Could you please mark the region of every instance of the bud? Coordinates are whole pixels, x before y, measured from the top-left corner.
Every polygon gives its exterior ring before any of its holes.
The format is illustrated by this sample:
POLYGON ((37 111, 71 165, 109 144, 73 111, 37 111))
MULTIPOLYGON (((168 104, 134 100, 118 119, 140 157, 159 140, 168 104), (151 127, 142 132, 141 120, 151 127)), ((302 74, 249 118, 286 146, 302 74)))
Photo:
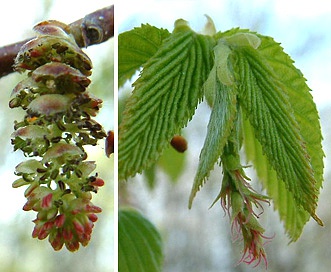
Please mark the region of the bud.
POLYGON ((108 131, 108 132, 105 144, 106 156, 109 157, 110 157, 110 156, 114 151, 114 132, 112 131, 108 131))
POLYGON ((171 146, 176 150, 181 153, 185 152, 187 149, 187 143, 186 139, 183 136, 177 135, 173 137, 171 141, 171 146))

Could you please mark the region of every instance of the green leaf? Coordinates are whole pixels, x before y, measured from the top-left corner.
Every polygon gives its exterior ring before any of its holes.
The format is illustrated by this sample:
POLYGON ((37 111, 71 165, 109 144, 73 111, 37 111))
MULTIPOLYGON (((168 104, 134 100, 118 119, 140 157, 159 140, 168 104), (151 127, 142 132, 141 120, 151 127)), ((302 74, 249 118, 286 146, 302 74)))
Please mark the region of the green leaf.
POLYGON ((155 187, 157 182, 156 175, 156 166, 155 164, 153 165, 147 169, 143 170, 144 180, 147 186, 150 190, 153 190, 155 187))
POLYGON ((224 147, 227 142, 232 130, 237 113, 237 92, 235 87, 230 87, 222 84, 218 79, 215 68, 217 65, 216 63, 205 84, 205 88, 214 89, 215 96, 212 110, 207 130, 207 135, 199 159, 199 166, 194 181, 189 200, 189 208, 191 208, 193 200, 196 194, 202 186, 204 182, 208 177, 210 172, 219 158, 221 157, 224 147))
POLYGON ((323 161, 324 153, 322 149, 322 136, 318 112, 312 97, 310 88, 306 85, 306 80, 300 70, 299 70, 293 65, 293 61, 287 54, 283 52, 283 48, 270 37, 263 37, 261 45, 258 50, 281 80, 283 89, 285 89, 288 95, 289 102, 293 110, 295 118, 299 124, 301 136, 304 140, 307 151, 310 157, 310 161, 314 172, 314 176, 316 180, 316 189, 318 190, 322 187, 323 177, 323 170, 324 166, 323 161))
POLYGON ((135 72, 150 58, 154 55, 159 48, 163 42, 170 34, 167 30, 163 29, 159 29, 153 26, 146 24, 129 31, 119 34, 118 41, 118 80, 119 86, 121 86, 134 75, 135 72))
POLYGON ((144 66, 140 77, 134 84, 134 91, 127 103, 119 129, 119 179, 125 179, 147 168, 156 161, 173 136, 183 128, 192 117, 198 104, 201 100, 203 95, 202 86, 212 66, 211 47, 214 42, 212 38, 195 33, 189 27, 181 25, 161 46, 157 52, 144 66))
POLYGON ((118 260, 119 272, 129 272, 133 271, 138 272, 156 272, 162 270, 163 257, 162 248, 162 243, 160 235, 154 226, 138 212, 132 209, 120 209, 118 215, 118 260))
POLYGON ((182 173, 185 167, 186 157, 186 153, 180 153, 170 146, 169 148, 166 148, 164 152, 160 158, 158 164, 162 170, 166 173, 172 182, 174 183, 177 181, 179 177, 182 173))
MULTIPOLYGON (((300 71, 296 69, 290 57, 284 53, 282 48, 272 38, 258 35, 261 40, 261 44, 254 47, 246 41, 240 41, 246 45, 229 45, 237 52, 238 74, 240 90, 239 95, 240 104, 249 120, 250 125, 246 120, 244 126, 245 146, 248 159, 254 162, 258 175, 272 198, 288 233, 293 242, 298 239, 306 222, 309 218, 309 213, 320 225, 324 224, 315 214, 319 189, 322 185, 323 175, 323 152, 321 146, 322 138, 318 114, 309 89, 300 71), (254 139, 256 137, 259 142, 254 139)), ((225 36, 229 37, 234 31, 229 31, 225 36)), ((227 43, 232 39, 227 38, 227 43)), ((237 30, 244 33, 244 30, 237 30)))
POLYGON ((267 158, 263 153, 262 146, 255 137, 253 129, 248 120, 243 121, 244 142, 245 152, 248 160, 253 162, 254 167, 255 166, 258 177, 262 181, 268 192, 268 195, 273 199, 274 207, 278 211, 280 218, 284 223, 285 230, 292 241, 296 241, 301 235, 303 228, 310 217, 310 214, 301 207, 296 204, 292 192, 286 189, 284 182, 279 180, 276 172, 270 165, 267 158))
POLYGON ((271 166, 275 169, 280 180, 284 181, 287 189, 292 192, 296 202, 300 205, 312 215, 314 215, 317 204, 316 199, 318 193, 315 186, 316 182, 310 162, 309 155, 305 147, 305 143, 300 133, 300 128, 298 123, 295 118, 292 107, 288 100, 288 94, 286 87, 278 76, 263 60, 263 56, 255 50, 248 47, 244 47, 237 52, 239 67, 240 86, 239 95, 240 103, 253 128, 255 133, 255 137, 259 140, 271 166))
POLYGON ((157 163, 148 168, 143 171, 144 179, 149 189, 153 190, 157 183, 157 169, 162 169, 169 178, 172 183, 176 183, 177 182, 185 167, 186 158, 185 153, 180 153, 173 148, 170 147, 165 149, 163 153, 160 157, 157 163))

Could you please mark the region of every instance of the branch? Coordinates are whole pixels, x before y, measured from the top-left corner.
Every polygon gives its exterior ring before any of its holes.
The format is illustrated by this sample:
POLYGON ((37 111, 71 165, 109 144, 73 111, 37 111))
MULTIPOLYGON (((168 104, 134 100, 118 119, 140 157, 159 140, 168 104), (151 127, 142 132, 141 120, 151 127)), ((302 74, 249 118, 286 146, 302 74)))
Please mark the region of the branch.
MULTIPOLYGON (((70 31, 75 39, 77 44, 81 47, 87 47, 92 45, 101 43, 106 41, 114 35, 114 6, 111 6, 101 9, 89 14, 82 18, 70 24, 69 23, 70 31)), ((20 49, 25 43, 34 38, 34 37, 17 43, 8 45, 0 48, 0 78, 13 72, 14 72, 13 68, 14 60, 20 49)))

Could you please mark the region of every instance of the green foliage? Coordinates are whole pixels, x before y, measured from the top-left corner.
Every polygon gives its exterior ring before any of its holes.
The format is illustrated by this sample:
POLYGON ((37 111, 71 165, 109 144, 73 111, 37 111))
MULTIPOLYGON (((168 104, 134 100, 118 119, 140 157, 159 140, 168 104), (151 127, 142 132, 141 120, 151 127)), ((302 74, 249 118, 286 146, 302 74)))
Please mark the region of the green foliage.
POLYGON ((161 169, 169 178, 172 183, 176 183, 181 175, 185 168, 186 157, 185 154, 180 153, 173 148, 171 146, 170 148, 166 148, 164 152, 161 156, 157 163, 153 165, 148 169, 144 170, 143 175, 144 173, 144 179, 150 189, 154 189, 157 183, 157 168, 161 169))
POLYGON ((118 39, 118 43, 122 45, 119 48, 118 53, 120 57, 118 63, 118 69, 119 79, 118 77, 119 86, 122 86, 125 82, 131 78, 138 69, 154 55, 162 43, 170 34, 167 30, 157 28, 147 24, 135 29, 125 32, 120 35, 118 39))
POLYGON ((140 272, 154 272, 161 271, 163 261, 162 244, 160 235, 154 226, 145 218, 135 210, 121 209, 118 215, 118 236, 119 240, 118 251, 119 259, 118 257, 119 272, 129 272, 133 271, 140 272))
POLYGON ((288 190, 292 192, 295 199, 306 210, 313 214, 316 207, 316 195, 315 180, 308 156, 303 139, 300 133, 299 126, 294 116, 292 107, 287 99, 286 85, 282 85, 281 79, 264 63, 263 58, 256 50, 252 50, 245 48, 238 54, 240 85, 239 97, 241 105, 255 132, 255 136, 261 144, 269 162, 276 171, 280 180, 283 180, 288 190))
POLYGON ((200 155, 199 164, 193 185, 189 201, 189 207, 191 207, 193 199, 196 193, 203 184, 203 181, 208 178, 209 173, 213 168, 223 151, 224 147, 227 142, 234 125, 234 121, 237 113, 237 108, 236 104, 237 96, 236 91, 221 83, 217 78, 215 73, 211 72, 205 86, 213 84, 214 85, 210 87, 215 89, 215 97, 211 114, 208 126, 207 134, 203 148, 200 155), (208 82, 213 80, 213 83, 208 82))
MULTIPOLYGON (((297 240, 311 215, 319 224, 324 225, 315 213, 319 191, 322 185, 323 175, 323 151, 321 145, 322 138, 318 114, 309 89, 301 72, 293 65, 293 61, 273 39, 247 30, 237 28, 210 36, 198 34, 192 31, 184 20, 177 20, 173 33, 164 40, 160 39, 149 53, 149 58, 133 57, 127 64, 131 69, 130 74, 121 68, 119 75, 120 79, 129 78, 141 65, 143 69, 137 81, 133 84, 134 90, 126 105, 119 131, 119 179, 126 179, 148 168, 155 163, 174 135, 191 119, 197 105, 205 97, 212 110, 207 130, 207 135, 199 159, 199 164, 189 200, 189 208, 195 196, 208 178, 210 172, 217 162, 222 166, 224 175, 222 189, 218 197, 224 209, 229 210, 231 206, 231 196, 239 194, 244 208, 232 218, 242 228, 256 233, 256 229, 248 227, 258 217, 252 209, 252 204, 260 208, 260 202, 273 201, 291 241, 297 240), (244 146, 247 159, 252 162, 263 185, 266 189, 268 196, 259 195, 250 186, 240 161, 240 150, 244 146), (241 219, 250 212, 247 221, 241 219)), ((266 259, 264 250, 252 251, 250 236, 246 233, 245 248, 250 263, 256 260, 266 259)), ((125 33, 119 40, 119 47, 123 55, 123 60, 120 52, 119 63, 129 60, 126 54, 126 40, 129 34, 125 33)), ((153 29, 150 36, 145 32, 146 45, 155 39, 155 34, 165 31, 153 29)), ((262 226, 258 232, 263 237, 262 226)), ((260 244, 258 239, 252 241, 260 244)))
POLYGON ((160 158, 158 164, 161 169, 166 173, 172 182, 176 182, 180 175, 181 175, 185 168, 186 157, 185 154, 180 153, 173 148, 171 147, 166 149, 160 158))
MULTIPOLYGON (((280 214, 281 219, 285 221, 285 227, 293 242, 300 236, 303 226, 310 217, 305 211, 309 212, 319 224, 323 224, 315 215, 318 191, 322 185, 323 161, 323 152, 321 146, 322 138, 318 114, 309 89, 300 71, 294 67, 293 62, 288 55, 283 52, 281 47, 271 37, 263 37, 261 45, 257 51, 247 50, 240 56, 247 59, 246 68, 251 67, 249 72, 243 68, 241 72, 245 83, 255 82, 255 89, 244 88, 242 101, 248 102, 246 108, 256 112, 256 120, 260 110, 260 128, 258 129, 258 120, 249 122, 261 132, 249 130, 253 129, 246 122, 244 131, 246 152, 249 159, 253 161, 259 175, 280 214), (254 134, 262 145, 262 150, 255 138, 254 134), (258 94, 260 90, 260 99, 253 96, 258 94), (268 77, 263 75, 264 71, 268 71, 268 77), (269 139, 262 140, 262 138, 268 135, 269 139), (248 97, 255 102, 250 104, 248 97), (264 160, 268 159, 272 167, 264 160), (244 79, 245 75, 251 79, 244 79), (265 68, 259 72, 260 67, 265 68), (279 130, 278 134, 274 129, 279 130)), ((253 114, 248 115, 252 118, 253 114)))
POLYGON ((125 179, 147 168, 158 159, 163 149, 168 146, 172 137, 180 131, 192 117, 199 101, 203 98, 202 86, 208 75, 212 61, 210 49, 212 44, 210 38, 193 32, 189 27, 178 24, 173 34, 161 46, 155 55, 145 64, 140 77, 134 84, 135 89, 132 95, 128 100, 119 129, 119 179, 125 179))
POLYGON ((296 241, 300 236, 304 226, 310 217, 310 214, 301 207, 295 204, 295 201, 292 193, 286 189, 284 181, 279 183, 276 172, 268 163, 267 157, 263 153, 261 145, 255 138, 253 130, 247 119, 243 124, 244 128, 244 143, 245 149, 248 159, 254 163, 258 176, 266 188, 267 188, 268 194, 273 200, 274 205, 285 225, 285 228, 292 241, 296 241))

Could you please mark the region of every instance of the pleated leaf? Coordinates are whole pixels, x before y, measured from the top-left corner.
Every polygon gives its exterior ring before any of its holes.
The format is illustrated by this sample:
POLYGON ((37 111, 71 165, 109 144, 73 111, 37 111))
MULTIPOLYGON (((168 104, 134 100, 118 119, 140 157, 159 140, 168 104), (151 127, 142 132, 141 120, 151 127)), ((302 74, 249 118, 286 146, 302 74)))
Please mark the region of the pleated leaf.
POLYGON ((316 182, 316 187, 318 191, 322 186, 323 178, 323 170, 324 166, 323 161, 324 153, 322 149, 322 136, 318 112, 312 97, 310 88, 306 85, 306 80, 300 70, 299 70, 293 65, 293 61, 287 54, 283 52, 283 48, 270 37, 263 37, 261 45, 258 49, 259 52, 264 58, 281 80, 282 88, 286 89, 288 100, 291 105, 295 118, 300 126, 300 133, 305 142, 305 146, 310 157, 311 165, 314 171, 314 175, 316 182))
POLYGON ((147 168, 157 160, 165 147, 169 145, 171 138, 180 131, 192 117, 198 104, 201 100, 203 95, 202 86, 212 66, 211 49, 214 41, 209 37, 197 34, 179 21, 173 33, 161 46, 155 55, 144 65, 142 73, 134 85, 133 93, 128 100, 119 129, 119 179, 125 179, 136 174, 147 168))
POLYGON ((255 138, 254 131, 248 120, 245 120, 243 126, 245 151, 248 160, 252 162, 256 169, 258 177, 266 188, 269 196, 273 199, 274 208, 278 211, 280 218, 284 223, 284 227, 291 241, 296 241, 300 236, 306 223, 310 219, 310 214, 302 208, 302 206, 296 204, 293 194, 286 188, 285 183, 278 178, 275 170, 270 165, 267 158, 263 153, 262 147, 258 140, 255 138))
POLYGON ((150 58, 154 55, 159 48, 163 42, 170 34, 167 29, 159 29, 155 27, 148 24, 144 24, 129 31, 119 34, 118 41, 118 80, 119 86, 121 86, 134 75, 137 70, 150 58))
POLYGON ((189 200, 189 208, 191 208, 193 200, 196 194, 201 188, 208 177, 210 172, 214 167, 215 164, 222 154, 225 145, 232 130, 237 113, 236 109, 237 105, 237 94, 235 86, 227 86, 221 83, 216 75, 216 70, 213 69, 211 72, 205 85, 205 88, 214 88, 215 97, 213 100, 213 106, 207 130, 206 138, 199 159, 199 163, 196 175, 194 181, 189 200))
MULTIPOLYGON (((294 111, 307 106, 311 108, 312 102, 311 98, 305 103, 307 96, 305 92, 308 88, 303 89, 305 99, 301 99, 295 102, 301 102, 300 106, 292 107, 295 98, 292 95, 291 88, 298 88, 282 78, 283 74, 277 74, 276 69, 273 69, 274 66, 280 70, 286 69, 287 73, 286 77, 300 82, 303 87, 306 87, 304 79, 293 65, 291 61, 282 61, 276 60, 267 62, 264 58, 265 50, 262 55, 259 51, 249 47, 243 47, 237 50, 240 84, 239 97, 240 103, 254 130, 254 134, 260 143, 264 154, 265 154, 272 169, 276 171, 278 180, 284 182, 285 188, 291 192, 296 205, 301 207, 312 215, 316 221, 321 223, 315 214, 317 203, 319 183, 318 178, 318 173, 323 170, 318 167, 316 179, 311 157, 314 154, 310 154, 307 146, 312 143, 301 134, 305 127, 302 121, 307 117, 301 116, 300 124, 296 118, 299 113, 294 111), (292 103, 288 102, 292 99, 292 103)), ((279 45, 273 41, 264 39, 264 48, 269 47, 268 51, 269 59, 272 60, 273 52, 273 47, 278 47, 279 45)), ((316 108, 309 116, 319 123, 316 108)), ((319 131, 310 131, 312 134, 317 133, 309 139, 321 139, 319 131)), ((323 154, 320 147, 317 151, 319 159, 322 159, 323 154)), ((266 180, 268 192, 271 196, 270 183, 266 180)), ((286 54, 278 50, 277 54, 286 54)), ((295 92, 297 95, 300 89, 295 92)), ((261 166, 255 164, 257 168, 261 166)))
POLYGON ((118 212, 118 262, 119 272, 129 272, 133 271, 138 272, 153 272, 162 271, 163 256, 162 249, 162 241, 159 233, 152 223, 142 216, 141 214, 134 210, 123 209, 118 212))

